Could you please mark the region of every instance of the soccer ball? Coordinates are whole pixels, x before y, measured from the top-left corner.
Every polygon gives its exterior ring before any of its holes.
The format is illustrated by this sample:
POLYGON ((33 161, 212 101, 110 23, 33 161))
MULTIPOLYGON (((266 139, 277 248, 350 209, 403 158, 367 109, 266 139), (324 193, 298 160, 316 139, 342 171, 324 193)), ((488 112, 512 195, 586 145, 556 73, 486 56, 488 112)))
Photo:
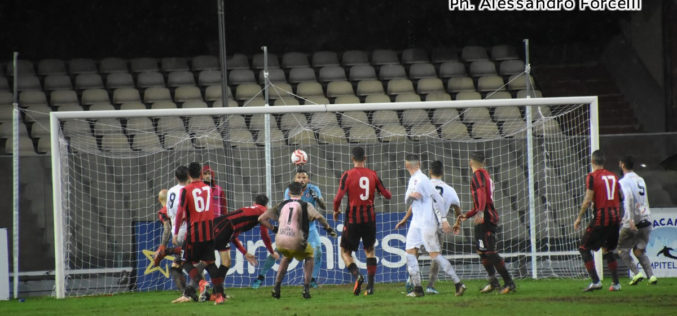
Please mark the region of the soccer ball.
POLYGON ((300 149, 297 149, 292 153, 291 158, 291 162, 297 165, 302 165, 307 163, 308 161, 308 156, 306 152, 300 149))

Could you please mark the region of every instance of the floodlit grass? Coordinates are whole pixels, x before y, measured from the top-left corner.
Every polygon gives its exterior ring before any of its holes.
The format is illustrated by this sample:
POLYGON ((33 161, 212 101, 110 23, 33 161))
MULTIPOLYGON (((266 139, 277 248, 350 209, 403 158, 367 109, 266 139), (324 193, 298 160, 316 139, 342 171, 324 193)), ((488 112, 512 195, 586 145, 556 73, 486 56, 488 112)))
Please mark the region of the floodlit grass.
POLYGON ((270 296, 270 288, 252 289, 227 289, 231 299, 221 306, 213 306, 211 302, 175 304, 169 302, 180 295, 177 291, 130 293, 116 295, 73 298, 59 300, 49 297, 29 298, 24 302, 15 301, 0 302, 0 315, 162 315, 205 315, 213 313, 232 315, 440 315, 542 315, 546 314, 565 315, 661 315, 674 315, 677 311, 677 279, 660 279, 658 285, 651 286, 644 282, 632 287, 627 285, 628 279, 620 280, 623 287, 621 292, 608 292, 609 280, 605 279, 605 289, 591 293, 584 293, 580 290, 588 285, 588 280, 550 279, 546 280, 517 280, 518 291, 505 296, 495 293, 480 295, 478 290, 485 282, 476 280, 466 282, 468 289, 463 297, 455 297, 453 283, 441 282, 436 285, 441 294, 415 298, 405 297, 403 284, 377 284, 375 295, 355 297, 351 292, 352 286, 324 286, 319 289, 311 290, 312 298, 308 300, 301 298, 301 287, 282 287, 282 299, 276 300, 270 296))

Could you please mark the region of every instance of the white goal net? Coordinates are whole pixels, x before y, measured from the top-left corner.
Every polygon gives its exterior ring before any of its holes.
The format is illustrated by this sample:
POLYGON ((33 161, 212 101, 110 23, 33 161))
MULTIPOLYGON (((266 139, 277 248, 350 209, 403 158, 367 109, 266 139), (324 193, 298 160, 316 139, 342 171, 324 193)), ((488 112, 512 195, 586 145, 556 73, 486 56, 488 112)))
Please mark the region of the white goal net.
MULTIPOLYGON (((403 282, 407 277, 404 253, 405 228, 393 229, 406 212, 403 197, 409 176, 403 165, 406 153, 420 153, 425 173, 431 161, 440 160, 444 165, 444 180, 458 192, 464 212, 471 208, 469 154, 474 151, 483 151, 487 158, 487 168, 495 184, 494 201, 499 214, 498 248, 515 277, 581 277, 585 272, 577 251, 579 236, 572 224, 584 193, 584 177, 589 168, 589 154, 596 145, 596 97, 553 98, 425 102, 156 110, 52 112, 52 144, 55 197, 56 297, 134 291, 174 289, 168 272, 171 256, 162 261, 159 267, 151 267, 152 255, 158 245, 163 230, 156 213, 161 207, 157 200, 158 190, 173 187, 175 167, 195 161, 209 165, 215 174, 215 182, 225 190, 228 211, 250 205, 255 194, 267 193, 266 180, 270 181, 271 204, 282 201, 284 188, 293 180, 296 167, 290 162, 290 155, 296 148, 308 152, 309 162, 306 166, 311 182, 319 187, 330 209, 342 172, 352 167, 349 149, 359 145, 366 149, 368 167, 376 171, 393 195, 391 200, 376 198, 378 282, 403 282), (266 146, 264 113, 270 113, 270 143, 266 146), (527 113, 533 117, 530 130, 527 113), (533 191, 529 185, 530 175, 533 179, 533 191), (266 147, 271 159, 266 161, 266 147)), ((449 258, 462 278, 484 278, 485 274, 474 251, 471 225, 468 221, 460 235, 444 236, 443 254, 449 258)), ((338 284, 351 282, 339 254, 339 240, 328 236, 320 229, 323 246, 319 284, 338 284)), ((233 248, 233 263, 225 282, 226 287, 247 287, 257 277, 258 268, 251 265, 233 248)), ((267 255, 257 228, 240 236, 243 243, 262 263, 267 255)), ((302 279, 301 266, 294 260, 285 279, 285 284, 299 284, 302 279)), ((331 225, 341 231, 342 219, 334 223, 329 209, 325 214, 331 225)), ((356 253, 359 268, 365 269, 365 254, 361 250, 356 253)), ((263 286, 272 284, 276 264, 266 275, 263 286)), ((422 265, 427 266, 426 256, 421 256, 422 265)))

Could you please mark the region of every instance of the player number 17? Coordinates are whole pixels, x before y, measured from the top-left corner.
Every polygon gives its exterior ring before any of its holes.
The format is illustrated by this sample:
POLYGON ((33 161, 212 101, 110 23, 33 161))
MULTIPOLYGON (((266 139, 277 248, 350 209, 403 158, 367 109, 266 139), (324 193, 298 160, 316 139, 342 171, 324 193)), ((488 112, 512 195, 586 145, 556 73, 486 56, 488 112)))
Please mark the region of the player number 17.
POLYGON ((604 180, 606 188, 607 198, 609 200, 613 200, 614 196, 614 193, 616 185, 616 177, 612 175, 608 175, 606 176, 602 176, 603 181, 604 180))

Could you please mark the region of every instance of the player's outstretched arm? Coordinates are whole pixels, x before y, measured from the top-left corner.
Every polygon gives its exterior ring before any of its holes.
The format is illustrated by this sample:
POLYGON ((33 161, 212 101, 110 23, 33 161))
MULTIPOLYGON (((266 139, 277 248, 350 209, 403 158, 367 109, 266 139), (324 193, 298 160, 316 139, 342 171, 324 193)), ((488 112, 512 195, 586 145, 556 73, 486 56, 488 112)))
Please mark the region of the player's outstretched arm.
POLYGON ((161 240, 160 247, 166 248, 172 236, 172 230, 171 223, 170 219, 167 219, 163 220, 163 232, 161 240))
POLYGON ((580 226, 583 215, 584 216, 593 200, 594 196, 594 191, 589 189, 588 188, 585 195, 584 200, 581 205, 578 216, 574 222, 574 229, 576 229, 577 230, 580 226))
POLYGON ((330 236, 335 237, 337 237, 337 233, 335 231, 328 223, 325 217, 320 214, 312 205, 308 204, 307 212, 309 220, 316 220, 320 223, 330 236))
POLYGON ((389 200, 391 199, 392 195, 392 193, 387 189, 386 189, 381 180, 379 177, 377 177, 376 188, 379 193, 385 198, 389 200))

